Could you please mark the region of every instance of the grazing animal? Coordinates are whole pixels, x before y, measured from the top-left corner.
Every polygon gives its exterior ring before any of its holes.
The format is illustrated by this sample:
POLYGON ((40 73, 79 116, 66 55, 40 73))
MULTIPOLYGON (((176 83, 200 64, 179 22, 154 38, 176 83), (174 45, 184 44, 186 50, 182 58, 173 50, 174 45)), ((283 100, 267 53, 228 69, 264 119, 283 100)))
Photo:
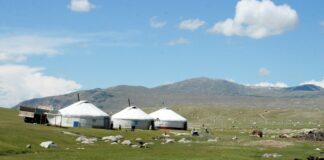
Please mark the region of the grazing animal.
POLYGON ((263 132, 260 130, 253 130, 251 134, 254 136, 257 136, 261 138, 263 137, 263 132))
POLYGON ((207 133, 208 135, 209 131, 208 128, 205 128, 205 133, 207 133))
POLYGON ((191 132, 192 136, 199 136, 199 132, 194 129, 196 128, 193 128, 191 132))

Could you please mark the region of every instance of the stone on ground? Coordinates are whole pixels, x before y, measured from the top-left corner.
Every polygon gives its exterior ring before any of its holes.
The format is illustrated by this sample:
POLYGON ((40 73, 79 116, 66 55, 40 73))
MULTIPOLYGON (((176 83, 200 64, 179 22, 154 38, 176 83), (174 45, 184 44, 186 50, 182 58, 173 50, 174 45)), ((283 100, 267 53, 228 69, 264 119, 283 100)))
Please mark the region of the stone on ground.
POLYGON ((283 156, 277 153, 266 153, 261 156, 264 158, 277 158, 283 156))
POLYGON ((192 141, 190 140, 185 139, 187 138, 183 138, 181 139, 177 142, 182 143, 190 143, 192 141))
POLYGON ((125 140, 120 143, 123 145, 131 145, 132 144, 130 140, 125 140))
POLYGON ((57 143, 56 145, 53 141, 47 141, 40 143, 40 146, 47 149, 48 148, 53 148, 57 147, 57 143))

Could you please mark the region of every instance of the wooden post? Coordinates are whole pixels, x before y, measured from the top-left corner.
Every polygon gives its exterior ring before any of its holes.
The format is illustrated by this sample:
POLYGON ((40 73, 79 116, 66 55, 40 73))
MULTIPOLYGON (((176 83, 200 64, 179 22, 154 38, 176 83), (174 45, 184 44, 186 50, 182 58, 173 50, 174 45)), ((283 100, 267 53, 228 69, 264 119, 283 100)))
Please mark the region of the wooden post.
POLYGON ((35 121, 35 115, 37 106, 36 108, 35 106, 34 110, 33 121, 33 123, 37 123, 37 121, 35 121))
POLYGON ((131 105, 131 103, 129 98, 128 97, 128 103, 130 107, 131 105))
POLYGON ((62 114, 61 117, 60 127, 62 127, 62 114))

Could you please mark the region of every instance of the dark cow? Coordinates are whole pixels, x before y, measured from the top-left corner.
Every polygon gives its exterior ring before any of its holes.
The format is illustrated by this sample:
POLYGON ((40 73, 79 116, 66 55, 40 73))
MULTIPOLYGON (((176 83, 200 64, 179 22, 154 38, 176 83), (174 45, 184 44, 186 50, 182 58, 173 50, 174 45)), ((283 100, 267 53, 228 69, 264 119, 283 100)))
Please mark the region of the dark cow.
POLYGON ((251 134, 251 135, 260 137, 261 139, 263 136, 263 132, 260 130, 253 130, 251 134))

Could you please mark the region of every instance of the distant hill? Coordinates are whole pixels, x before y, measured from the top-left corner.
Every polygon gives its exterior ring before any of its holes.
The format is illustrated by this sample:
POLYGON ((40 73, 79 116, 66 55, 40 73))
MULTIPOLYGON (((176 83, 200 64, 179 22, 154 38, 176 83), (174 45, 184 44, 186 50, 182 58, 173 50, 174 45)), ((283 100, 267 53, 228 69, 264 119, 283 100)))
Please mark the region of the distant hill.
POLYGON ((304 85, 293 87, 286 88, 287 90, 294 91, 321 91, 324 89, 318 86, 309 84, 306 84, 304 85))
POLYGON ((105 89, 99 89, 85 90, 63 95, 33 99, 24 101, 16 105, 15 107, 22 105, 34 107, 40 105, 49 105, 54 106, 57 110, 77 101, 77 93, 79 93, 81 98, 89 101, 108 112, 115 112, 127 106, 127 98, 130 98, 133 104, 144 107, 152 107, 161 106, 162 102, 164 102, 168 105, 199 105, 222 106, 258 107, 324 107, 324 90, 320 87, 312 85, 308 85, 286 88, 273 88, 251 87, 224 80, 206 78, 194 78, 166 85, 158 86, 153 88, 149 88, 141 86, 130 86, 124 85, 112 87, 105 89))
POLYGON ((192 79, 186 80, 183 81, 167 85, 159 86, 151 90, 162 93, 181 94, 200 95, 221 96, 239 96, 246 95, 250 90, 250 88, 245 86, 234 83, 229 81, 223 80, 215 80, 207 78, 196 78, 192 79))

